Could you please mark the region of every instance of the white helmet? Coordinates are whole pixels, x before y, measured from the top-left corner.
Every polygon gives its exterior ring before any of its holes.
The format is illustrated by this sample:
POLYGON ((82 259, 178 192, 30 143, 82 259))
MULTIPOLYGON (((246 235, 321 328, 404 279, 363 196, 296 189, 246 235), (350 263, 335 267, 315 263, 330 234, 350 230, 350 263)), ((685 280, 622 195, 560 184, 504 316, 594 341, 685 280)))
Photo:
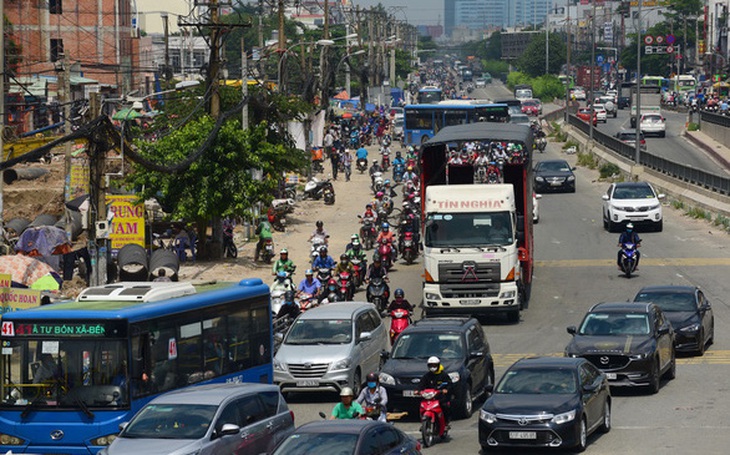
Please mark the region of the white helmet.
POLYGON ((340 395, 341 396, 347 396, 354 397, 354 393, 352 388, 348 387, 345 387, 341 390, 340 395))
POLYGON ((432 365, 433 364, 438 365, 440 364, 440 360, 439 358, 435 356, 432 356, 428 358, 427 363, 428 365, 432 365))

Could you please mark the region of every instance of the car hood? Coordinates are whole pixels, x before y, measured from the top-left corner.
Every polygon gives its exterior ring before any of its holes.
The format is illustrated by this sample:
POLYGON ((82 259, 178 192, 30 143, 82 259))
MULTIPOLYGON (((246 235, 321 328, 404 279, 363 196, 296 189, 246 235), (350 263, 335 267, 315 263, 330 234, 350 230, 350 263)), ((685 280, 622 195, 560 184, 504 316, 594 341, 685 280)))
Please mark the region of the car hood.
MULTIPOLYGON (((386 373, 394 377, 406 377, 421 376, 425 374, 427 370, 426 363, 427 358, 403 359, 397 359, 389 358, 383 367, 382 372, 386 373)), ((451 360, 443 359, 442 362, 444 369, 447 373, 457 371, 461 368, 463 362, 457 359, 451 360)))
POLYGON ((644 352, 653 344, 653 338, 646 335, 610 336, 588 336, 576 335, 566 348, 567 354, 576 354, 580 355, 602 353, 625 354, 640 352, 644 352))
POLYGON ((541 171, 537 173, 536 172, 536 177, 548 178, 557 177, 562 178, 566 178, 574 174, 570 173, 572 172, 552 171, 541 171))
POLYGON ((282 344, 276 354, 275 359, 282 363, 301 364, 305 363, 318 364, 335 362, 350 356, 351 348, 351 344, 313 345, 298 345, 282 344))
POLYGON ((578 397, 574 394, 503 394, 495 393, 486 402, 484 406, 485 410, 492 413, 519 415, 535 415, 543 413, 552 414, 559 414, 577 408, 578 404, 578 397))
POLYGON ((694 312, 665 312, 664 315, 668 319, 675 330, 700 322, 698 315, 694 312))
POLYGON ((642 206, 655 205, 659 204, 658 199, 654 198, 641 198, 639 199, 612 199, 611 202, 612 205, 622 207, 631 207, 642 206))
POLYGON ((198 440, 155 439, 143 438, 117 438, 108 448, 108 455, 122 455, 136 453, 142 453, 146 455, 186 455, 191 453, 195 453, 199 450, 201 445, 198 440))

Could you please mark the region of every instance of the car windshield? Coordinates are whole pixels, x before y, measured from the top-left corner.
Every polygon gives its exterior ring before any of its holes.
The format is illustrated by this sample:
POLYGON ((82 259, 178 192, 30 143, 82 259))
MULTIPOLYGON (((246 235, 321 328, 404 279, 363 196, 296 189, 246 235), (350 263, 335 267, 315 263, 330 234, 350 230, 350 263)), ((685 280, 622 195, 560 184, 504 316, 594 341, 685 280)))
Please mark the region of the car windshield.
POLYGON ((289 436, 277 449, 274 453, 276 455, 310 455, 316 453, 324 454, 349 455, 354 454, 357 446, 358 438, 358 434, 340 433, 296 433, 289 436))
POLYGON ((573 371, 567 369, 547 368, 517 368, 507 372, 501 380, 496 388, 496 392, 502 394, 571 394, 577 391, 576 379, 573 371))
POLYGON ((598 336, 629 335, 648 335, 650 332, 649 320, 646 314, 636 313, 589 313, 584 320, 578 333, 581 335, 598 336))
POLYGON ((537 106, 537 103, 533 101, 524 101, 523 104, 523 106, 529 106, 533 107, 537 106))
POLYGON ((567 162, 543 162, 539 164, 537 171, 542 172, 570 172, 570 167, 567 162))
POLYGON ((464 347, 461 335, 454 333, 440 333, 425 332, 421 333, 407 333, 401 334, 392 350, 392 359, 426 359, 432 356, 436 356, 442 359, 460 359, 464 357, 464 347))
POLYGON ((632 185, 628 186, 617 186, 614 191, 613 199, 646 199, 655 197, 653 190, 647 185, 632 185))
POLYGON ((652 302, 656 304, 665 312, 688 312, 695 311, 697 308, 694 296, 692 293, 662 292, 642 292, 637 295, 635 301, 640 302, 652 302))
POLYGON ((626 141, 634 141, 636 136, 635 133, 621 133, 620 135, 620 139, 626 141))
POLYGON ((185 404, 153 404, 148 405, 140 411, 121 433, 120 437, 134 439, 200 439, 204 437, 210 426, 217 409, 216 405, 185 404))
POLYGON ((333 344, 347 344, 351 342, 352 338, 352 321, 348 319, 298 319, 293 325, 288 333, 284 343, 290 345, 310 345, 333 344))
POLYGON ((510 245, 514 242, 511 221, 510 212, 489 212, 485 213, 437 213, 429 214, 426 221, 425 246, 434 248, 445 247, 478 247, 510 245))

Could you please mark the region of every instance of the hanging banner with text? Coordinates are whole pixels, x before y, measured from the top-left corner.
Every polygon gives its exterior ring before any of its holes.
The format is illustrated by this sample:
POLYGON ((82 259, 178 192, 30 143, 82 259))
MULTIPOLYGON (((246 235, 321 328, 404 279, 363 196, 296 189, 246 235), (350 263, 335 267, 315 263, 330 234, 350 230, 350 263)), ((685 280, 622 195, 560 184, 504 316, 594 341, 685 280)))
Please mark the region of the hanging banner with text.
POLYGON ((117 251, 127 244, 137 244, 143 247, 145 246, 145 228, 144 203, 137 204, 138 197, 134 195, 107 195, 107 212, 113 215, 110 225, 109 237, 111 241, 111 250, 117 251))
POLYGON ((32 289, 14 288, 11 287, 12 278, 10 274, 0 274, 0 314, 36 307, 40 305, 40 297, 41 291, 32 289))

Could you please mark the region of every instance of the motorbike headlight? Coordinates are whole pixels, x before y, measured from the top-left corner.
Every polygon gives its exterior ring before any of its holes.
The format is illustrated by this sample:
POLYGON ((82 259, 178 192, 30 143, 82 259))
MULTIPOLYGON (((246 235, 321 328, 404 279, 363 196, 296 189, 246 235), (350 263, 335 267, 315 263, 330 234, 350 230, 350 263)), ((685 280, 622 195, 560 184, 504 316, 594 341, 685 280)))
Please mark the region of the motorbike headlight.
POLYGON ((458 372, 450 372, 452 373, 448 373, 448 375, 450 378, 452 383, 456 383, 460 380, 460 376, 458 372))
POLYGON ((440 296, 438 294, 430 293, 425 293, 425 298, 429 300, 440 300, 440 296))
POLYGON ((679 331, 685 333, 695 332, 699 331, 700 327, 700 323, 694 323, 687 326, 680 328, 679 331))
POLYGON ((24 440, 14 436, 2 433, 0 433, 0 444, 4 445, 17 446, 24 445, 25 441, 24 440))
POLYGON ((389 374, 385 373, 380 373, 379 376, 379 382, 382 384, 391 385, 395 385, 395 381, 394 377, 389 374))
POLYGON ((573 175, 571 175, 567 177, 567 181, 573 181, 575 180, 575 176, 573 175))
POLYGON ((575 409, 565 413, 559 414, 553 417, 552 421, 557 424, 563 424, 571 421, 575 419, 576 413, 575 409))
POLYGON ((96 438, 91 440, 91 445, 96 446, 107 446, 111 444, 117 437, 117 434, 109 434, 111 435, 107 435, 96 438))
POLYGON ((286 371, 286 368, 285 363, 281 362, 278 360, 274 358, 273 363, 273 369, 277 371, 286 371))
POLYGON ((495 414, 489 412, 482 409, 481 411, 480 409, 480 419, 485 422, 489 424, 495 423, 497 420, 497 418, 495 414))
POLYGON ((350 364, 350 359, 347 358, 333 363, 331 369, 332 370, 344 370, 349 368, 350 364))
POLYGON ((537 182, 543 182, 546 180, 543 177, 539 176, 535 177, 535 179, 537 182))

